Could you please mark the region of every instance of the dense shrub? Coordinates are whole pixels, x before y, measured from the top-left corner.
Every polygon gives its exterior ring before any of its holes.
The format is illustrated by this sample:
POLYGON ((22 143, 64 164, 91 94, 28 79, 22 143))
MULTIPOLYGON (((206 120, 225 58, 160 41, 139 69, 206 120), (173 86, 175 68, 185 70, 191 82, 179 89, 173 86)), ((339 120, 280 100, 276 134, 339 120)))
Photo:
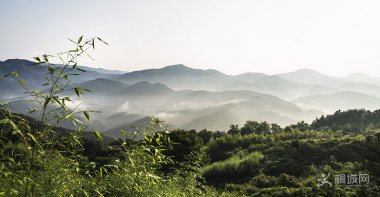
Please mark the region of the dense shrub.
POLYGON ((211 183, 219 183, 234 182, 238 182, 246 179, 254 175, 259 171, 260 167, 260 162, 264 157, 261 153, 255 152, 241 158, 239 157, 233 157, 225 161, 221 162, 216 162, 209 165, 204 168, 204 176, 207 181, 211 183))

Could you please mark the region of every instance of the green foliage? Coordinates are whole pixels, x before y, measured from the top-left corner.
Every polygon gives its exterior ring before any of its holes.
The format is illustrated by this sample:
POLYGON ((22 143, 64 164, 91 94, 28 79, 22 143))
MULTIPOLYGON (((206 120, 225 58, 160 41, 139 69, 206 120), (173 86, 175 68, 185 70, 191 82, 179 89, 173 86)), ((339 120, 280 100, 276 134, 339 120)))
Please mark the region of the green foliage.
POLYGON ((167 172, 172 172, 176 171, 181 174, 186 175, 186 172, 191 171, 195 172, 199 170, 199 168, 204 164, 206 157, 205 159, 204 147, 202 139, 198 136, 195 130, 185 131, 187 130, 173 130, 175 131, 168 132, 165 137, 169 137, 167 138, 171 141, 166 145, 171 147, 167 149, 163 153, 174 161, 162 166, 163 167, 162 171, 167 172))
POLYGON ((238 151, 242 149, 246 149, 253 143, 259 143, 266 142, 272 140, 271 138, 268 138, 263 135, 255 135, 257 134, 245 135, 242 136, 239 134, 235 135, 226 135, 219 138, 213 139, 211 139, 209 143, 207 145, 208 149, 206 151, 209 156, 211 160, 211 162, 219 161, 228 159, 230 157, 238 151))
POLYGON ((250 154, 242 157, 237 156, 229 158, 229 159, 222 162, 216 162, 209 165, 204 168, 204 176, 206 180, 210 183, 218 184, 228 182, 240 181, 249 178, 258 172, 258 167, 260 166, 260 162, 264 156, 259 152, 254 152, 250 154))
POLYGON ((225 132, 215 131, 210 131, 206 129, 204 129, 198 132, 198 136, 202 139, 203 143, 203 144, 207 144, 211 139, 214 139, 219 138, 227 134, 225 132))
POLYGON ((67 91, 73 91, 79 97, 88 90, 71 86, 70 76, 79 74, 86 71, 77 67, 77 59, 82 55, 88 55, 87 50, 95 48, 95 41, 105 42, 99 38, 85 39, 82 35, 77 41, 69 40, 74 43, 75 48, 56 55, 62 64, 51 64, 53 56, 45 55, 34 57, 36 64, 46 64, 45 83, 46 90, 38 91, 31 88, 14 73, 1 77, 12 77, 23 86, 27 95, 32 98, 35 105, 29 113, 38 113, 38 120, 19 114, 14 114, 4 105, 0 105, 0 196, 11 196, 217 196, 213 189, 202 184, 199 169, 203 161, 203 147, 202 139, 197 136, 195 131, 189 133, 182 131, 169 132, 161 126, 161 120, 153 119, 146 127, 137 129, 132 138, 109 140, 97 131, 90 132, 86 131, 87 125, 90 121, 90 111, 76 111, 77 107, 69 107, 65 104, 73 100, 63 94, 67 91), (58 122, 71 120, 77 130, 67 130, 55 126, 58 122), (83 122, 74 116, 82 114, 87 121, 83 122), (169 167, 173 167, 180 170, 162 170, 169 167))
POLYGON ((228 130, 228 134, 236 134, 240 133, 240 130, 238 125, 237 124, 235 125, 231 124, 233 125, 230 125, 230 129, 228 130))
POLYGON ((240 130, 240 132, 242 135, 253 134, 251 133, 260 134, 269 134, 271 132, 270 129, 270 125, 266 122, 261 122, 261 123, 254 121, 247 121, 244 125, 240 130))
POLYGON ((380 110, 376 110, 372 112, 368 110, 360 109, 353 109, 345 111, 338 110, 334 114, 320 117, 312 122, 311 127, 318 130, 326 130, 330 129, 331 130, 336 131, 340 130, 347 134, 350 133, 358 133, 369 132, 376 129, 380 129, 380 110))
MULTIPOLYGON (((379 191, 379 166, 380 160, 379 155, 379 133, 362 135, 356 134, 346 135, 341 132, 306 130, 301 131, 298 127, 288 132, 274 132, 270 134, 250 134, 246 135, 230 134, 211 140, 207 145, 207 153, 211 159, 209 164, 204 169, 204 175, 208 183, 218 188, 220 192, 236 192, 240 195, 267 196, 342 196, 346 195, 357 196, 372 196, 379 191), (327 170, 335 175, 340 174, 349 174, 368 173, 372 178, 371 183, 366 186, 360 187, 335 186, 331 187, 317 187, 318 177, 327 170), (244 173, 240 173, 241 162, 247 157, 259 153, 263 156, 261 160, 244 173)), ((334 184, 334 176, 329 180, 334 184)))

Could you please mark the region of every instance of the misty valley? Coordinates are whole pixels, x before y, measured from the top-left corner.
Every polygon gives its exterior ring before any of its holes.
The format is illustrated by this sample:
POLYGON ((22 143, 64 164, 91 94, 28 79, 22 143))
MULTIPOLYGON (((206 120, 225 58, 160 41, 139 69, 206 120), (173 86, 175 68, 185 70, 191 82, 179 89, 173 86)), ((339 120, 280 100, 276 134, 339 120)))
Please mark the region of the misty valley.
MULTIPOLYGON (((89 91, 79 99, 75 98, 75 92, 69 92, 64 96, 69 96, 75 99, 72 107, 79 103, 78 110, 86 110, 93 111, 92 115, 91 129, 99 130, 111 137, 121 129, 129 129, 131 125, 138 125, 150 120, 150 116, 157 117, 165 121, 169 129, 204 129, 226 131, 231 124, 243 124, 248 120, 265 121, 278 124, 283 127, 303 121, 310 123, 316 118, 339 110, 360 109, 376 110, 380 104, 380 80, 363 74, 353 74, 343 78, 332 77, 324 75, 312 70, 298 70, 294 72, 275 75, 268 75, 261 73, 247 73, 233 76, 224 74, 215 70, 207 70, 193 69, 180 64, 157 69, 150 69, 125 73, 94 69, 83 73, 79 76, 73 76, 72 87, 80 87, 89 91)), ((27 85, 43 91, 44 65, 34 65, 31 61, 14 59, 1 62, 3 68, 0 73, 5 75, 7 71, 13 72, 17 71, 22 79, 28 83, 27 85)), ((27 114, 28 109, 35 107, 22 92, 22 88, 15 79, 3 79, 1 85, 1 98, 9 102, 10 107, 14 112, 27 114)), ((73 129, 72 124, 60 123, 62 127, 73 129)), ((41 114, 33 113, 33 117, 37 118, 41 114)))
POLYGON ((342 77, 328 76, 309 69, 303 69, 288 73, 269 75, 262 73, 246 73, 238 75, 227 75, 215 70, 194 69, 180 64, 154 69, 126 72, 79 66, 75 63, 61 64, 50 64, 46 55, 42 58, 36 57, 36 62, 19 59, 11 59, 0 62, 0 93, 1 107, 0 111, 1 151, 0 196, 153 196, 375 196, 379 195, 380 153, 380 79, 357 73, 342 77))

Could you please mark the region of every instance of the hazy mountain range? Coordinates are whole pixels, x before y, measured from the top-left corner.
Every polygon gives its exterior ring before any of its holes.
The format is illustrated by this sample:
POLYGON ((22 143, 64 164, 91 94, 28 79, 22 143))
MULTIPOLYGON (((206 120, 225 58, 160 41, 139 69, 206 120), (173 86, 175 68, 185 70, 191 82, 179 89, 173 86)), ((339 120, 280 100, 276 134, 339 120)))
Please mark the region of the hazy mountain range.
MULTIPOLYGON (((252 120, 273 122, 282 125, 286 125, 303 120, 310 122, 317 116, 340 109, 357 108, 376 109, 380 108, 380 79, 363 74, 357 73, 340 78, 326 75, 307 69, 303 69, 288 73, 269 75, 262 73, 246 73, 238 75, 227 75, 215 70, 194 69, 180 64, 165 67, 160 69, 151 69, 129 72, 114 71, 98 68, 81 67, 89 71, 73 78, 73 87, 82 87, 93 91, 86 94, 77 102, 81 102, 80 109, 99 111, 91 114, 92 119, 91 128, 104 131, 105 135, 118 136, 118 129, 128 130, 132 126, 141 126, 149 120, 148 116, 156 116, 166 121, 166 125, 171 128, 226 130, 230 124, 242 124, 247 120, 252 120)), ((42 89, 46 67, 26 60, 14 59, 0 62, 0 76, 15 70, 20 73, 20 78, 36 89, 42 89)), ((11 108, 20 113, 25 113, 30 106, 21 93, 23 90, 16 80, 8 77, 0 81, 0 100, 11 102, 11 108)), ((75 92, 67 93, 75 98, 75 92)))

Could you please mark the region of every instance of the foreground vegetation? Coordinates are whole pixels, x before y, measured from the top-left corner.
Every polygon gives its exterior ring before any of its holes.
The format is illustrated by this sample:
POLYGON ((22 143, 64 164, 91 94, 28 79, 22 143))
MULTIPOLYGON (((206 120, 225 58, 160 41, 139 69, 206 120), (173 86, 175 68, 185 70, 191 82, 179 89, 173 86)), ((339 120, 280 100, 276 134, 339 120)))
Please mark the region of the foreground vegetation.
POLYGON ((45 90, 39 91, 29 89, 15 72, 3 77, 12 77, 25 87, 25 92, 39 107, 30 109, 29 113, 38 113, 37 119, 11 112, 4 103, 0 105, 0 196, 232 196, 377 196, 380 192, 379 181, 380 167, 380 111, 352 110, 342 112, 338 111, 334 114, 316 119, 311 125, 302 122, 282 128, 278 125, 264 122, 248 121, 241 127, 233 124, 227 132, 211 131, 179 130, 169 131, 161 126, 161 121, 153 118, 144 128, 120 130, 124 138, 112 139, 108 138, 97 131, 87 131, 91 112, 87 111, 78 111, 65 105, 72 102, 71 98, 64 96, 63 91, 74 91, 79 98, 86 90, 70 86, 70 76, 85 72, 77 67, 76 59, 90 49, 95 47, 96 38, 85 40, 81 37, 76 41, 71 41, 76 45, 75 49, 57 55, 62 61, 61 65, 50 64, 51 56, 45 55, 35 58, 37 64, 45 64, 47 68, 45 90), (348 175, 369 174, 369 181, 358 185, 337 185, 334 177, 341 174, 348 175), (77 130, 67 130, 56 126, 63 121, 72 121, 77 130), (322 174, 332 174, 326 179, 331 185, 319 185, 322 174), (77 119, 78 115, 82 115, 84 119, 77 119))
MULTIPOLYGON (((182 130, 168 131, 159 128, 160 121, 154 118, 146 128, 136 132, 136 139, 109 139, 104 136, 90 133, 66 130, 61 128, 51 127, 53 135, 48 137, 40 133, 36 133, 39 127, 43 127, 39 122, 26 116, 2 110, 1 142, 0 191, 5 196, 134 196, 335 196, 377 196, 379 192, 380 156, 380 133, 376 130, 346 134, 340 131, 316 130, 309 129, 301 131, 294 126, 289 132, 280 128, 278 132, 258 133, 254 130, 244 134, 239 132, 243 129, 232 126, 228 133, 203 130, 199 132, 182 130), (349 175, 363 173, 370 175, 370 182, 355 186, 335 185, 334 176, 342 174, 349 175), (334 186, 317 186, 322 173, 328 172, 333 175, 328 179, 334 186)), ((253 122, 248 120, 245 127, 253 122)))
MULTIPOLYGON (((106 143, 100 139, 101 135, 98 140, 91 136, 74 131, 68 131, 63 134, 48 137, 41 133, 33 132, 40 126, 38 122, 27 122, 19 115, 12 114, 12 119, 8 119, 2 116, 2 120, 7 120, 8 125, 3 124, 1 128, 1 141, 0 192, 6 196, 65 196, 70 195, 81 196, 180 196, 184 194, 203 195, 214 192, 208 187, 201 185, 199 172, 195 166, 191 170, 163 170, 163 167, 181 163, 176 163, 162 152, 171 149, 168 137, 157 131, 158 122, 152 120, 151 125, 144 130, 144 140, 117 140, 106 143), (35 126, 26 126, 31 124, 35 126)), ((8 112, 2 111, 3 115, 8 112)))

